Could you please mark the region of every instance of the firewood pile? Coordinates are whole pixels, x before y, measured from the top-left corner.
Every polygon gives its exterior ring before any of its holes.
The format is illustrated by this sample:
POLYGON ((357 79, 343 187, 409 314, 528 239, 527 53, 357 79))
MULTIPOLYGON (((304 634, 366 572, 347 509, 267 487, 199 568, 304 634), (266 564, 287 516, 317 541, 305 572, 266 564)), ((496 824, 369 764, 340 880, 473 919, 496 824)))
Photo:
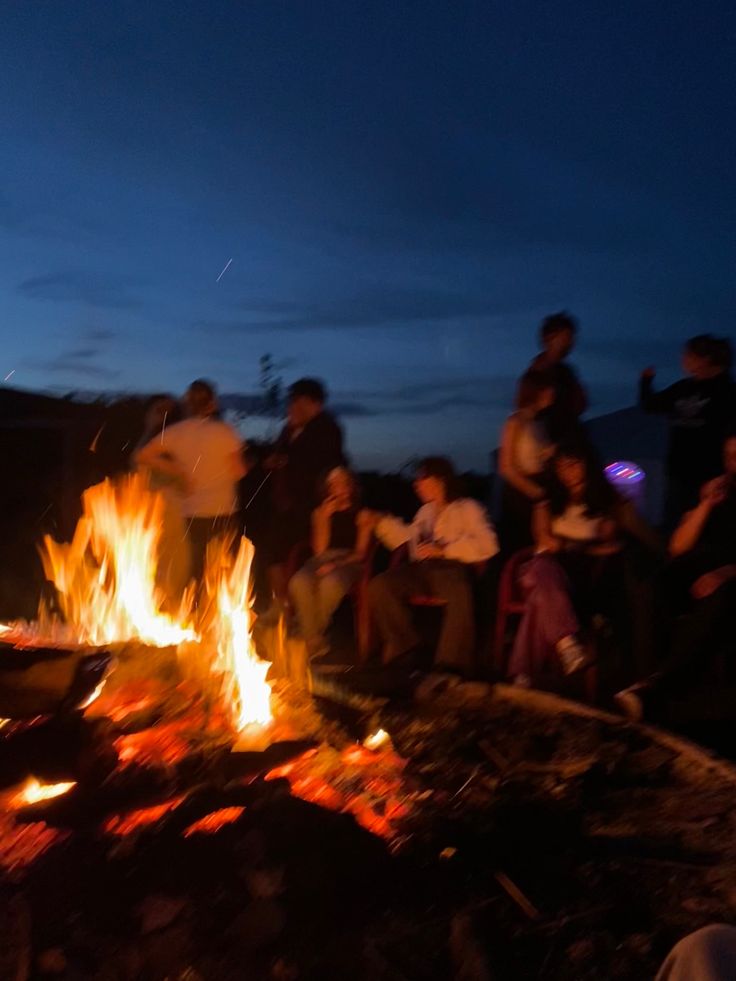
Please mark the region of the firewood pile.
POLYGON ((233 753, 201 706, 179 688, 162 702, 152 687, 121 687, 106 709, 102 697, 86 714, 3 733, 0 764, 5 803, 0 816, 0 977, 117 981, 268 979, 275 981, 420 981, 543 978, 571 981, 652 978, 671 943, 705 923, 731 920, 736 912, 736 775, 671 739, 594 714, 582 715, 567 703, 480 686, 430 682, 407 700, 356 698, 351 706, 291 693, 293 725, 263 751, 233 753), (20 806, 15 787, 41 765, 38 779, 74 781, 70 792, 20 806), (390 741, 364 745, 366 736, 381 728, 390 741))

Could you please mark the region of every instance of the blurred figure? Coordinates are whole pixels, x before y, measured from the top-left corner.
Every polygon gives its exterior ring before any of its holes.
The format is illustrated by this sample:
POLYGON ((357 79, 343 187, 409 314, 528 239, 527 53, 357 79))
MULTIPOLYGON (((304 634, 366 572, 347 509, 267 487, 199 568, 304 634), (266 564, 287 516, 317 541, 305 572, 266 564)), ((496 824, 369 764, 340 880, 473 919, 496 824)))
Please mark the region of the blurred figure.
POLYGON ((287 401, 287 421, 276 443, 273 454, 265 461, 266 468, 272 472, 271 481, 272 516, 267 553, 271 589, 274 600, 271 615, 278 615, 287 599, 286 564, 291 550, 297 545, 310 539, 312 509, 319 503, 319 483, 331 469, 345 464, 342 431, 333 416, 325 409, 326 391, 322 383, 316 379, 303 378, 289 386, 287 401))
POLYGON ((450 461, 442 457, 428 457, 418 467, 414 490, 423 503, 410 526, 392 516, 373 514, 372 519, 377 537, 392 550, 409 543, 410 561, 375 577, 369 584, 369 599, 372 615, 384 643, 384 661, 421 655, 420 639, 413 625, 407 602, 412 595, 419 593, 437 596, 444 601, 442 628, 435 656, 436 667, 469 672, 472 668, 475 649, 475 623, 471 576, 473 566, 487 561, 499 552, 497 540, 484 508, 474 500, 460 497, 455 472, 450 461))
POLYGON ((530 370, 521 377, 517 390, 516 410, 507 420, 503 428, 500 452, 500 474, 503 480, 499 533, 504 553, 511 553, 533 544, 531 523, 534 505, 543 499, 546 495, 544 473, 554 449, 549 437, 542 417, 554 402, 555 394, 550 377, 545 372, 530 370))
POLYGON ((186 534, 190 544, 192 576, 199 581, 203 572, 207 543, 214 537, 238 532, 238 483, 245 473, 242 441, 235 430, 217 417, 219 410, 214 387, 209 382, 199 379, 191 384, 183 399, 185 420, 166 427, 135 454, 136 463, 171 477, 179 488, 182 512, 186 525, 186 534))
POLYGON ((637 721, 645 716, 661 714, 669 698, 688 695, 727 643, 733 646, 733 612, 736 601, 736 434, 727 436, 723 446, 724 473, 703 486, 699 505, 684 515, 670 542, 670 553, 674 560, 671 575, 686 591, 678 594, 673 604, 678 613, 686 612, 673 633, 669 654, 653 676, 618 693, 615 698, 620 710, 637 721))
MULTIPOLYGON (((145 464, 138 462, 139 469, 146 473, 150 489, 162 495, 164 505, 156 574, 156 584, 166 599, 166 607, 175 610, 178 606, 190 577, 190 550, 185 531, 186 527, 182 513, 182 487, 180 481, 169 471, 161 469, 158 463, 145 464)), ((155 394, 147 402, 143 431, 133 455, 161 435, 167 426, 176 424, 182 417, 180 406, 171 394, 155 394)))
POLYGON ((706 334, 688 339, 683 352, 682 367, 687 377, 658 393, 654 391, 655 368, 648 368, 641 374, 639 399, 642 409, 649 413, 667 414, 670 421, 670 436, 667 460, 667 485, 665 507, 665 527, 669 532, 675 527, 682 514, 696 505, 701 486, 721 471, 721 449, 725 434, 736 418, 736 388, 731 377, 732 349, 729 340, 706 334))
POLYGON ((332 469, 323 483, 322 501, 313 512, 311 542, 313 555, 290 580, 288 589, 310 656, 314 658, 322 656, 329 651, 325 635, 333 614, 360 577, 372 532, 369 515, 359 507, 359 489, 355 476, 343 467, 332 469))
POLYGON ((530 368, 547 374, 554 390, 554 400, 551 406, 545 410, 544 419, 550 439, 554 444, 578 435, 581 429, 580 418, 588 406, 587 395, 574 370, 566 361, 575 346, 578 328, 575 318, 563 311, 547 316, 542 322, 539 333, 542 351, 531 363, 530 368))

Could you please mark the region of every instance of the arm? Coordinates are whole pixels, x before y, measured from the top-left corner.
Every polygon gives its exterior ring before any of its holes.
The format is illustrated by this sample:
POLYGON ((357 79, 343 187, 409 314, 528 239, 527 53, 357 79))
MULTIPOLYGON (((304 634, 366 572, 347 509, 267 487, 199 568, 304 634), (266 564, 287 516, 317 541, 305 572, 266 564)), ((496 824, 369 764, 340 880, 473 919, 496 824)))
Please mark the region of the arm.
POLYGON ((622 500, 616 508, 615 519, 617 525, 620 530, 637 541, 654 554, 663 555, 663 543, 658 534, 638 513, 630 501, 622 500))
POLYGON ((551 515, 548 504, 543 501, 535 506, 532 517, 532 532, 537 548, 541 551, 547 551, 554 552, 559 551, 560 545, 558 540, 552 532, 551 525, 551 515))
POLYGON ((503 430, 500 454, 500 474, 506 482, 514 487, 531 500, 541 500, 544 495, 542 490, 536 482, 530 479, 520 472, 514 464, 515 450, 520 433, 520 426, 517 418, 511 418, 506 423, 503 430))
POLYGON ((470 564, 486 561, 498 553, 499 549, 497 538, 495 532, 490 523, 485 509, 475 501, 467 500, 464 504, 461 520, 462 524, 456 537, 444 546, 443 553, 445 558, 470 564))
POLYGON ((377 522, 375 528, 376 536, 386 548, 392 551, 409 542, 411 537, 411 526, 391 515, 383 515, 377 522))
POLYGON ((323 554, 327 549, 329 542, 329 515, 322 504, 312 512, 311 527, 311 539, 313 554, 316 556, 323 554))
POLYGON ((189 478, 179 463, 171 456, 166 447, 161 445, 160 438, 156 437, 145 446, 133 454, 134 464, 142 468, 151 469, 170 476, 176 479, 186 488, 189 483, 189 478))
POLYGON ((230 461, 232 479, 237 482, 246 476, 247 472, 247 468, 244 462, 243 455, 243 448, 239 448, 236 452, 232 454, 230 461))
POLYGON ((367 556, 371 539, 374 531, 375 524, 372 519, 371 515, 362 510, 358 513, 357 520, 358 532, 354 552, 349 561, 363 562, 367 556))
POLYGON ((724 483, 722 478, 717 478, 705 485, 702 491, 701 500, 695 509, 685 514, 670 540, 669 550, 672 557, 677 557, 690 551, 696 546, 714 506, 723 500, 724 492, 724 483))
POLYGON ((675 399, 675 386, 671 386, 658 393, 654 391, 653 386, 655 374, 652 368, 645 370, 640 377, 639 388, 639 406, 646 412, 652 414, 664 414, 670 412, 675 399))

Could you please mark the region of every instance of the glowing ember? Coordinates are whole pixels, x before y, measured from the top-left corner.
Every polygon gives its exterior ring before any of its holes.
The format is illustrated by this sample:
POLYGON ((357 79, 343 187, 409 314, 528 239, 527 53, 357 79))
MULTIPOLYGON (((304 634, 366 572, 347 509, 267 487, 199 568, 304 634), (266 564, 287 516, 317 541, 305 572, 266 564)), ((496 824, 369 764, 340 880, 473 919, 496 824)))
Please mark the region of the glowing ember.
POLYGON ((194 822, 185 829, 183 833, 186 838, 198 833, 214 834, 224 826, 236 822, 245 811, 245 807, 234 806, 219 809, 194 822))
POLYGON ((284 778, 288 780, 292 794, 310 802, 333 810, 351 813, 363 827, 375 834, 388 839, 394 838, 398 833, 397 824, 409 814, 408 801, 411 795, 404 784, 402 774, 404 761, 391 751, 368 750, 357 744, 338 752, 324 745, 317 749, 310 750, 291 762, 269 771, 266 780, 284 778))
POLYGON ((174 766, 190 755, 192 751, 193 738, 190 720, 177 720, 167 723, 163 723, 142 731, 123 735, 114 741, 120 764, 136 764, 142 766, 174 766))
POLYGON ((391 748, 391 739, 387 732, 380 727, 376 732, 367 737, 363 742, 363 746, 370 750, 376 750, 384 748, 391 748))
POLYGON ((1 815, 0 820, 0 867, 6 871, 13 871, 28 867, 38 858, 51 847, 69 837, 68 832, 62 832, 51 828, 44 822, 18 824, 9 815, 1 815))
POLYGON ((36 778, 30 777, 21 790, 12 797, 11 807, 19 809, 61 796, 77 785, 75 781, 50 784, 41 783, 36 778))
POLYGON ((95 646, 138 640, 153 646, 170 646, 195 638, 185 601, 178 617, 174 618, 162 612, 163 599, 156 586, 157 556, 163 518, 163 499, 149 490, 144 479, 138 475, 131 475, 114 484, 107 480, 88 489, 83 496, 83 512, 70 543, 58 543, 49 536, 44 537, 42 556, 46 577, 54 583, 66 622, 78 642, 95 646))
POLYGON ((252 726, 264 726, 272 721, 271 689, 265 678, 270 665, 257 656, 251 634, 252 619, 251 570, 254 548, 249 540, 241 538, 237 554, 234 559, 227 542, 219 542, 209 549, 207 559, 206 588, 211 608, 210 630, 216 649, 214 670, 222 675, 224 700, 230 711, 234 729, 240 733, 252 726))
POLYGON ((185 800, 187 796, 180 796, 169 800, 161 804, 135 810, 123 815, 117 815, 110 818, 104 823, 104 829, 107 833, 119 836, 124 836, 142 828, 155 823, 175 809, 185 800))

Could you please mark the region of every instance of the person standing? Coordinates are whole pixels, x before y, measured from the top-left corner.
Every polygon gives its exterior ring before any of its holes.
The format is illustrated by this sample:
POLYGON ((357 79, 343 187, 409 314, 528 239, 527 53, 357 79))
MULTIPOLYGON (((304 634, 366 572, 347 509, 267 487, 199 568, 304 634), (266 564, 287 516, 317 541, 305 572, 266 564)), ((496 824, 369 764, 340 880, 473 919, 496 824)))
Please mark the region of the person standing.
POLYGON ((554 389, 548 375, 540 371, 530 370, 520 379, 516 399, 516 410, 507 420, 503 428, 500 452, 500 474, 503 481, 499 533, 503 550, 509 554, 533 544, 532 517, 534 506, 545 497, 544 472, 554 451, 542 418, 546 410, 550 408, 554 399, 554 389))
POLYGON ((721 450, 725 435, 736 419, 736 387, 731 376, 732 350, 729 340, 706 334, 691 338, 685 345, 682 357, 682 366, 687 377, 659 392, 654 391, 655 368, 649 367, 642 372, 639 390, 639 403, 644 412, 666 414, 670 422, 670 434, 667 458, 667 485, 665 501, 665 526, 668 531, 675 527, 683 513, 695 507, 702 484, 719 474, 721 467, 721 450))
POLYGON ((310 539, 312 511, 319 502, 319 485, 329 471, 345 464, 342 429, 325 406, 327 395, 324 385, 316 379, 304 378, 292 384, 288 390, 287 421, 265 466, 271 473, 271 528, 268 536, 267 555, 269 582, 274 602, 271 610, 278 614, 287 600, 286 564, 291 550, 297 545, 310 539))
POLYGON ((554 399, 551 406, 545 410, 544 419, 550 439, 553 443, 564 442, 573 437, 580 437, 581 427, 580 418, 589 405, 587 395, 574 370, 566 360, 574 348, 578 329, 576 320, 568 313, 564 311, 546 316, 540 327, 540 341, 543 349, 531 363, 530 368, 545 373, 549 378, 554 391, 554 399))
MULTIPOLYGON (((149 464, 138 467, 145 475, 151 490, 161 495, 163 502, 162 526, 159 540, 156 573, 156 584, 170 609, 177 610, 190 576, 190 554, 181 507, 181 494, 183 489, 177 477, 168 472, 163 472, 157 464, 149 464)), ((135 459, 135 454, 163 432, 167 427, 181 421, 181 409, 176 399, 171 394, 154 394, 147 401, 143 432, 132 455, 135 459)))
POLYGON ((214 386, 200 378, 190 385, 182 401, 186 419, 171 426, 167 426, 134 455, 136 464, 174 477, 181 489, 181 509, 186 525, 186 533, 190 544, 192 575, 198 582, 202 578, 208 541, 215 537, 237 533, 238 483, 245 474, 242 441, 234 428, 218 418, 218 405, 214 386))

